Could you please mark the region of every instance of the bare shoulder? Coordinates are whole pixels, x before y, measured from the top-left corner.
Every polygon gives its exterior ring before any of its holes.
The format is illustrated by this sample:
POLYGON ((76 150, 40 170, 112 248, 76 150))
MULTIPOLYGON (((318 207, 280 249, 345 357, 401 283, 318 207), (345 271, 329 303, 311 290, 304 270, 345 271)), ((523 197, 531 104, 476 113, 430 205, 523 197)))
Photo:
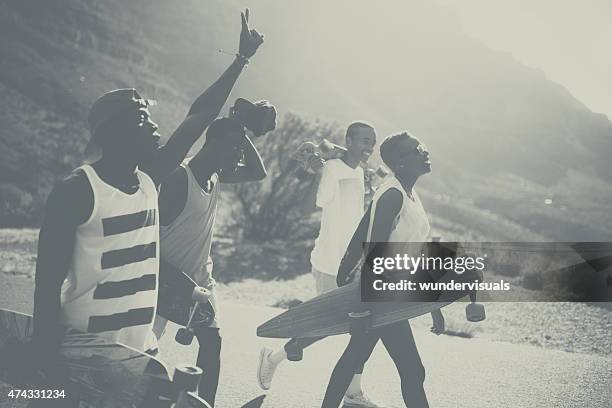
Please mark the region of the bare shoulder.
POLYGON ((163 181, 160 186, 160 200, 165 198, 169 198, 173 196, 182 192, 186 192, 187 186, 187 173, 185 169, 181 166, 179 166, 168 175, 163 181))
POLYGON ((390 188, 384 192, 381 196, 379 200, 379 203, 383 202, 390 203, 398 203, 399 201, 400 205, 403 201, 403 196, 401 192, 396 188, 392 187, 394 188, 390 188))
POLYGON ((180 213, 184 208, 187 196, 187 174, 185 169, 181 166, 179 166, 166 177, 160 186, 159 200, 160 222, 163 225, 169 225, 180 213))
POLYGON ((403 195, 398 189, 394 188, 390 188, 382 194, 378 201, 377 206, 377 214, 379 211, 384 212, 388 212, 392 213, 397 214, 401 208, 403 204, 403 195))
POLYGON ((55 185, 48 197, 46 205, 46 219, 60 217, 55 220, 77 225, 84 223, 90 216, 94 207, 94 194, 90 183, 84 172, 77 170, 55 185))

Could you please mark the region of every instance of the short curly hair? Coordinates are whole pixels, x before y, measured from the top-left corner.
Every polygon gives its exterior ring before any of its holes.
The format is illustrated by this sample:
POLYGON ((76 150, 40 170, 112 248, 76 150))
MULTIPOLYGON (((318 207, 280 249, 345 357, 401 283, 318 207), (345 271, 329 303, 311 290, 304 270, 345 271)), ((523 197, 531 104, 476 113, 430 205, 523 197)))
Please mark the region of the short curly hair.
POLYGON ((375 130, 373 126, 369 123, 364 121, 353 121, 348 127, 346 131, 345 139, 347 140, 353 137, 357 130, 361 128, 368 128, 374 130, 375 130))
POLYGON ((245 133, 244 126, 234 119, 222 117, 214 120, 209 126, 206 132, 206 136, 205 145, 211 141, 223 139, 228 132, 235 131, 245 133))
POLYGON ((380 146, 380 152, 381 158, 386 166, 391 169, 395 171, 398 161, 402 158, 401 152, 398 148, 398 144, 403 140, 413 140, 416 138, 406 131, 404 131, 391 135, 384 139, 380 146))

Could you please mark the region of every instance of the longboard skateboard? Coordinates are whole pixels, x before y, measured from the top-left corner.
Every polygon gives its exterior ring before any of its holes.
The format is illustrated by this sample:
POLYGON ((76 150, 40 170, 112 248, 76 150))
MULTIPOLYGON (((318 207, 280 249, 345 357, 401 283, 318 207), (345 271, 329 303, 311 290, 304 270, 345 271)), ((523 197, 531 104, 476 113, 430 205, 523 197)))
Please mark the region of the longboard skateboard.
MULTIPOLYGON (((257 330, 257 335, 261 337, 276 338, 299 338, 322 337, 349 333, 351 329, 351 320, 349 316, 355 309, 360 300, 361 282, 357 281, 316 297, 292 308, 260 325, 257 330)), ((426 302, 373 302, 368 304, 371 319, 369 323, 370 328, 375 328, 410 319, 429 313, 467 296, 472 297, 473 292, 467 291, 453 291, 438 293, 436 301, 426 302)), ((472 272, 463 274, 463 278, 467 281, 481 280, 482 276, 472 272)), ((482 320, 484 317, 472 321, 482 320)))
MULTIPOLYGON (((136 407, 151 408, 171 407, 180 392, 172 381, 163 362, 154 357, 121 344, 111 343, 97 335, 72 331, 67 331, 61 346, 59 358, 59 367, 66 373, 72 389, 76 392, 80 407, 97 408, 132 408, 136 407)), ((33 329, 33 318, 29 315, 0 308, 0 381, 22 389, 37 389, 36 384, 24 383, 24 378, 19 377, 19 365, 24 363, 21 359, 25 345, 30 340, 33 329)), ((192 393, 183 396, 183 406, 209 408, 208 404, 192 393)))
POLYGON ((324 160, 328 160, 342 157, 346 151, 346 148, 329 141, 327 139, 323 139, 318 145, 312 142, 305 142, 300 145, 296 151, 292 154, 291 158, 294 165, 289 167, 296 170, 296 176, 301 180, 306 179, 310 176, 314 175, 315 171, 312 167, 313 160, 317 158, 321 158, 324 160))
MULTIPOLYGON (((552 275, 571 270, 580 279, 583 275, 583 284, 589 288, 593 300, 604 302, 612 300, 612 244, 592 242, 576 243, 510 243, 461 243, 462 251, 489 254, 489 258, 506 257, 510 254, 519 253, 530 255, 546 255, 564 267, 549 271, 552 275), (575 263, 578 256, 584 261, 575 263)), ((260 337, 283 338, 302 338, 335 335, 349 332, 350 322, 348 315, 354 309, 359 297, 360 282, 355 282, 305 302, 275 317, 258 327, 257 333, 260 337)), ((445 306, 469 294, 471 298, 473 293, 454 291, 440 294, 436 302, 371 303, 371 327, 377 327, 420 316, 445 306)), ((467 320, 478 321, 484 319, 484 310, 481 305, 473 303, 466 308, 467 320)), ((481 276, 476 276, 466 272, 461 278, 466 281, 481 280, 481 276)), ((516 260, 518 267, 533 268, 528 257, 525 261, 516 260)), ((548 271, 546 266, 542 272, 548 271)))
MULTIPOLYGON (((322 337, 349 333, 350 329, 349 315, 354 309, 356 292, 361 290, 359 281, 347 285, 316 297, 297 306, 267 321, 257 328, 258 337, 277 338, 299 338, 322 337)), ((371 327, 375 328, 424 315, 447 305, 458 299, 435 302, 385 303, 372 303, 370 311, 372 315, 371 327)))
POLYGON ((216 315, 216 311, 212 302, 200 303, 193 301, 191 295, 194 288, 199 285, 183 272, 165 263, 160 270, 160 274, 157 311, 158 315, 183 327, 178 331, 175 339, 179 344, 188 345, 192 342, 194 335, 194 329, 203 326, 208 326, 214 319, 216 315))
MULTIPOLYGON (((347 149, 324 138, 318 145, 312 142, 303 142, 291 156, 294 166, 290 166, 291 170, 295 168, 297 178, 301 180, 307 179, 315 174, 315 170, 312 167, 313 160, 320 157, 324 160, 328 160, 340 158, 346 153, 347 149)), ((376 169, 370 168, 363 162, 364 172, 364 181, 366 188, 366 197, 374 194, 376 179, 381 179, 389 174, 388 170, 381 165, 376 169)))

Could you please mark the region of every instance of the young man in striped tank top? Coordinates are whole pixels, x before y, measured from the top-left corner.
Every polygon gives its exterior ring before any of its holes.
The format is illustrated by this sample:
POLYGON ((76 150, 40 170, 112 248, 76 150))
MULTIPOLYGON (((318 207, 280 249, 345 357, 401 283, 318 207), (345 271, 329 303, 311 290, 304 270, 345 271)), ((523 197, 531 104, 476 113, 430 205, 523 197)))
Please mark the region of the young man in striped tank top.
MULTIPOLYGON (((171 173, 161 186, 159 201, 160 208, 161 254, 162 260, 190 276, 196 283, 209 291, 209 300, 216 312, 213 320, 206 325, 196 326, 195 331, 199 346, 196 364, 203 370, 198 389, 199 395, 214 407, 217 388, 219 379, 221 343, 219 316, 215 296, 215 282, 212 276, 213 264, 210 254, 219 193, 220 183, 238 183, 261 180, 266 177, 266 171, 258 152, 247 135, 243 126, 239 121, 232 118, 219 118, 214 121, 207 130, 205 143, 202 148, 195 156, 171 173)), ((259 128, 264 132, 275 127, 275 112, 272 106, 268 105, 260 110, 268 124, 259 128)), ((167 320, 158 315, 155 322, 155 332, 158 337, 162 335, 167 320)))
MULTIPOLYGON (((143 351, 155 344, 152 327, 157 299, 157 282, 159 267, 158 207, 156 186, 182 162, 190 148, 220 111, 244 66, 263 41, 262 36, 250 28, 243 13, 239 52, 235 60, 214 84, 195 100, 186 117, 164 146, 159 146, 158 126, 151 120, 147 100, 142 99, 135 89, 120 89, 106 93, 93 104, 88 119, 92 137, 87 150, 98 149, 102 156, 91 165, 82 166, 54 187, 47 200, 45 218, 39 236, 34 302, 34 329, 31 361, 41 369, 47 370, 59 386, 62 382, 53 364, 66 328, 95 333, 143 351)), ((62 406, 68 406, 68 401, 61 401, 62 406)))

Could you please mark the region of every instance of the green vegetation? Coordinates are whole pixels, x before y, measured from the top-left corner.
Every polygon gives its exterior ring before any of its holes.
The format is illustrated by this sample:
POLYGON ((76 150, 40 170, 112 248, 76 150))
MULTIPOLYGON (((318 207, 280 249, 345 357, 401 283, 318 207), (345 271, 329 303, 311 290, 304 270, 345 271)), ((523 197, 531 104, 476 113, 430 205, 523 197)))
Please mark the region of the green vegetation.
MULTIPOLYGON (((268 98, 284 113, 290 108, 322 119, 316 122, 301 114, 290 114, 282 121, 278 131, 259 142, 271 177, 267 181, 235 190, 225 201, 232 204, 231 214, 220 218, 229 240, 278 242, 306 249, 316 230, 316 220, 299 217, 294 206, 300 183, 284 174, 287 152, 300 141, 340 135, 346 123, 357 118, 371 121, 378 130, 379 140, 394 130, 408 128, 428 144, 435 170, 419 186, 436 233, 447 239, 480 240, 608 240, 612 239, 611 186, 612 124, 605 116, 591 112, 560 85, 547 80, 542 72, 521 65, 506 54, 495 52, 469 38, 424 0, 411 0, 409 15, 379 8, 367 11, 355 7, 353 19, 369 13, 391 23, 375 31, 349 26, 338 28, 339 7, 331 4, 325 16, 308 4, 262 0, 254 11, 257 24, 266 35, 267 42, 243 75, 232 97, 268 98), (314 28, 294 21, 296 6, 303 21, 317 20, 314 28), (338 38, 320 27, 337 28, 338 38), (393 29, 402 26, 402 36, 393 29)), ((152 7, 146 0, 93 2, 82 0, 63 0, 51 3, 7 1, 0 16, 0 53, 5 57, 0 72, 0 227, 39 226, 45 199, 54 182, 80 163, 80 153, 88 138, 85 119, 89 105, 102 92, 117 87, 134 86, 160 103, 151 112, 165 135, 178 123, 193 96, 216 78, 232 58, 217 50, 234 51, 239 28, 238 1, 208 2, 204 8, 200 1, 162 2, 152 7)))

